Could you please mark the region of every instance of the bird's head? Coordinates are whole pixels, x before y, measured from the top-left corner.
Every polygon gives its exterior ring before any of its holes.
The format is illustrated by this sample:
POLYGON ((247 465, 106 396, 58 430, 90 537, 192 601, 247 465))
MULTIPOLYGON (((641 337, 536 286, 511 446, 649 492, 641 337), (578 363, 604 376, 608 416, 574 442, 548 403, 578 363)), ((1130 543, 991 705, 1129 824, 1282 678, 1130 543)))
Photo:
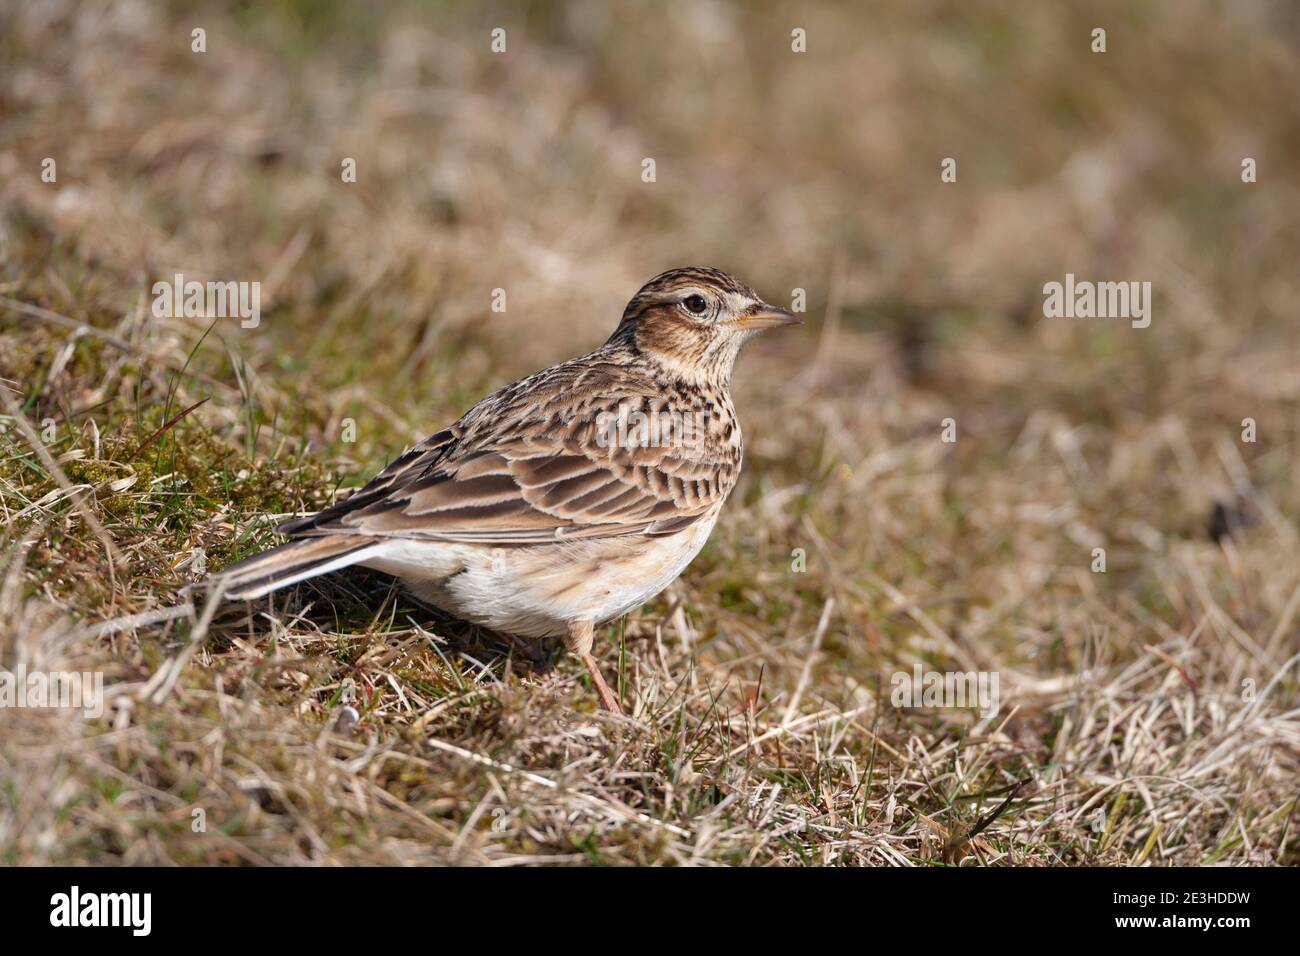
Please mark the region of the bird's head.
POLYGON ((645 284, 629 302, 611 341, 622 341, 654 359, 670 371, 684 378, 727 382, 741 345, 760 331, 783 325, 800 324, 801 320, 787 310, 764 302, 751 287, 722 271, 706 267, 686 267, 662 273, 645 284))

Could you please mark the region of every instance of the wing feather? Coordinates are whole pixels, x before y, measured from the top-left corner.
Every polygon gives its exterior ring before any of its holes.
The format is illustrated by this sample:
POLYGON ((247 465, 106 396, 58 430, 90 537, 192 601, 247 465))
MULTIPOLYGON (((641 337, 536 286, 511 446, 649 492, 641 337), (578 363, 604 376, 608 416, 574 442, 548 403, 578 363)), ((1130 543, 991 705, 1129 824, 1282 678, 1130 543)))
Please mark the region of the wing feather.
POLYGON ((645 382, 629 391, 626 368, 575 360, 506 387, 476 406, 457 423, 412 447, 355 494, 315 515, 284 524, 280 530, 296 537, 343 533, 505 546, 633 534, 673 534, 686 528, 724 501, 738 475, 739 442, 714 448, 706 440, 677 446, 646 447, 597 441, 600 415, 627 405, 637 408, 654 395, 655 383, 645 382))

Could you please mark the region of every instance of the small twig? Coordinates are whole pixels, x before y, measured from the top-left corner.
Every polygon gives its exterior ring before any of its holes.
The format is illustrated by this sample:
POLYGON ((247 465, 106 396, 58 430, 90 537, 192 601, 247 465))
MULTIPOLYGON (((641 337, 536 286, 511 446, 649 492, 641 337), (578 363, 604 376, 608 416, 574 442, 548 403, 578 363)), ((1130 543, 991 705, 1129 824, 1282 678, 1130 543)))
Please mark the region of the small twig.
POLYGON ((132 462, 160 438, 166 432, 186 416, 209 400, 210 395, 194 403, 181 411, 168 420, 145 439, 137 449, 126 459, 126 463, 132 462))
POLYGON ((196 651, 205 641, 210 623, 223 598, 227 583, 224 578, 217 578, 207 597, 206 602, 186 645, 175 657, 162 666, 144 686, 139 693, 140 698, 148 698, 153 704, 161 704, 171 692, 184 669, 196 651))
POLYGON ((188 602, 184 604, 111 619, 85 628, 78 633, 77 637, 99 638, 149 625, 173 620, 183 617, 194 617, 194 606, 188 602))
POLYGON ((1005 799, 1000 805, 980 819, 969 831, 953 837, 945 846, 943 852, 945 860, 951 862, 961 848, 972 841, 1008 809, 1010 805, 1032 781, 1027 777, 1013 786, 1005 799))
POLYGON ((1177 672, 1186 685, 1194 692, 1198 689, 1198 683, 1189 675, 1187 671, 1168 654, 1159 648, 1152 645, 1144 645, 1144 649, 1153 654, 1161 659, 1177 672))
POLYGON ((798 683, 783 715, 782 724, 788 724, 794 716, 803 693, 810 679, 813 665, 818 654, 835 605, 835 600, 831 596, 823 607, 811 646, 807 654, 798 683))

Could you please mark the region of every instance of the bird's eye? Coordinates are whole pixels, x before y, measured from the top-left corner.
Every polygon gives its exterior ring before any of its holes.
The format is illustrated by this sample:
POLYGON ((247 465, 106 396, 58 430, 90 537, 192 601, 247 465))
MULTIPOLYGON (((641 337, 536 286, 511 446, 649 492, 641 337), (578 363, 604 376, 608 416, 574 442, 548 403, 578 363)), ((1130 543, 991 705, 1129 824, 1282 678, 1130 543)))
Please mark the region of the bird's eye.
POLYGON ((703 296, 696 294, 692 294, 683 300, 683 304, 687 310, 696 315, 702 314, 707 309, 707 303, 703 296))

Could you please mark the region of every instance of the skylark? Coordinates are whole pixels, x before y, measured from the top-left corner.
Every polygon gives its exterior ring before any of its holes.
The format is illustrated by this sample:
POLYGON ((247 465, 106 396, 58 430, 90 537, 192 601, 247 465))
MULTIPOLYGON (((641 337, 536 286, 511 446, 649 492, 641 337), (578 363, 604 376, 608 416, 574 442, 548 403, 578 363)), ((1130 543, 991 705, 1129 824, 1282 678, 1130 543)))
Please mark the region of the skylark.
POLYGON ((763 302, 750 287, 717 269, 695 267, 670 270, 650 280, 629 302, 615 331, 603 346, 587 354, 531 375, 488 395, 454 424, 413 446, 347 500, 277 528, 293 540, 225 569, 226 597, 250 600, 312 577, 356 564, 394 575, 419 599, 496 631, 532 638, 563 636, 568 650, 581 657, 606 708, 621 711, 591 655, 594 627, 629 612, 666 588, 702 549, 741 470, 742 436, 730 395, 731 370, 743 343, 763 329, 800 322, 791 312, 763 302))

